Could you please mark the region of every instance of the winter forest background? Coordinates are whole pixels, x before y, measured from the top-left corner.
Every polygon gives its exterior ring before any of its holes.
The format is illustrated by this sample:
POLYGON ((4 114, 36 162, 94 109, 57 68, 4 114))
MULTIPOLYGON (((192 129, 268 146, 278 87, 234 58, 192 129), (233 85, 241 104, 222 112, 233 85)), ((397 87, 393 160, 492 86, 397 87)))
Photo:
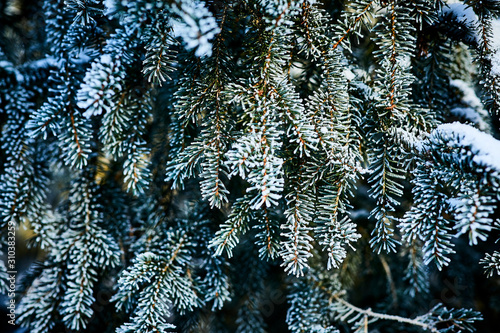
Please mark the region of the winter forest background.
POLYGON ((1 251, 0 272, 1 332, 473 332, 500 331, 500 140, 500 1, 490 0, 443 1, 439 0, 272 1, 122 0, 1 0, 0 5, 0 205, 1 251), (8 277, 16 270, 15 293, 8 277), (9 260, 15 245, 15 263, 9 260), (15 314, 6 305, 15 303, 15 314), (7 322, 15 315, 16 326, 7 322))

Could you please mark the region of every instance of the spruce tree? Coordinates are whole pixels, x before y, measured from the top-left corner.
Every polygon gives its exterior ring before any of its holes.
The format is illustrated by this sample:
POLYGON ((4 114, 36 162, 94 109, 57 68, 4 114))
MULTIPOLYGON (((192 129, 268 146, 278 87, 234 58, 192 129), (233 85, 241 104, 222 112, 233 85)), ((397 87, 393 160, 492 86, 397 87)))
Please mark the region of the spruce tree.
MULTIPOLYGON (((499 222, 500 174, 500 40, 499 1, 493 0, 324 0, 214 0, 54 0, 4 1, 0 4, 0 104, 1 117, 0 218, 2 244, 11 245, 9 230, 27 228, 35 235, 26 244, 40 253, 27 272, 18 272, 16 290, 16 323, 31 332, 295 332, 474 332, 495 332, 495 316, 500 315, 498 282, 500 273, 499 222)), ((10 266, 0 260, 0 290, 8 294, 10 266)))

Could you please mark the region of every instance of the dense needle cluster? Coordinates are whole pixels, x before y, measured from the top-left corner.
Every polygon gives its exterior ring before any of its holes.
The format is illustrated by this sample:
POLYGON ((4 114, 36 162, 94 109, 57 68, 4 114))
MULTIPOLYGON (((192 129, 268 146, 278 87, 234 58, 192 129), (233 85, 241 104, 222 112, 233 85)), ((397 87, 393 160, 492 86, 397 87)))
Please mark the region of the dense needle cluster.
MULTIPOLYGON (((314 0, 166 1, 140 0, 57 0, 53 1, 7 1, 0 9, 6 24, 0 27, 0 96, 1 127, 0 226, 4 231, 10 223, 34 231, 28 244, 42 253, 19 283, 18 324, 34 332, 264 332, 268 331, 313 332, 472 332, 482 317, 470 297, 454 304, 437 299, 444 277, 457 277, 465 266, 464 252, 473 253, 475 270, 495 280, 500 273, 500 251, 490 250, 499 234, 500 152, 498 117, 500 110, 500 45, 492 36, 500 11, 500 1, 388 0, 318 1, 314 0), (30 9, 44 14, 29 24, 14 19, 30 9)), ((0 290, 7 291, 6 268, 0 260, 0 290)))

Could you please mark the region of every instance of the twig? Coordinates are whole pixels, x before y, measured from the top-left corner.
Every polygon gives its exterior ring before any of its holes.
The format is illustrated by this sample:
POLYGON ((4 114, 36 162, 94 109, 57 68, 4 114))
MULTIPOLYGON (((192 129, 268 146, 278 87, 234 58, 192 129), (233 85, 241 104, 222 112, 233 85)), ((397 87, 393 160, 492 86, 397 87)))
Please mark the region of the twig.
POLYGON ((346 292, 341 292, 331 295, 336 301, 349 308, 359 313, 369 317, 385 320, 395 321, 421 327, 434 333, 440 333, 433 325, 427 324, 421 321, 423 316, 420 316, 413 319, 392 315, 385 314, 374 312, 369 308, 367 309, 362 309, 353 305, 340 297, 346 292))

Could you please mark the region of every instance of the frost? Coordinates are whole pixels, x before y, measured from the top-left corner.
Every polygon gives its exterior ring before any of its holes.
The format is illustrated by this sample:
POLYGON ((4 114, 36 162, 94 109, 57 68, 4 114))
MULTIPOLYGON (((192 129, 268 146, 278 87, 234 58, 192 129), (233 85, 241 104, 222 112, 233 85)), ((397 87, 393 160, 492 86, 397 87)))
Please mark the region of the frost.
POLYGON ((53 57, 45 57, 47 58, 40 59, 32 62, 28 64, 28 67, 32 69, 44 68, 55 67, 59 66, 59 63, 57 59, 53 57))
POLYGON ((487 239, 487 235, 492 229, 493 220, 490 216, 494 213, 494 205, 491 205, 490 198, 480 195, 476 189, 467 189, 464 191, 462 190, 458 198, 449 199, 448 201, 455 214, 456 223, 453 229, 457 230, 456 237, 468 233, 470 245, 477 245, 478 241, 479 240, 483 241, 487 239))
POLYGON ((389 133, 399 142, 410 148, 415 149, 419 152, 422 148, 422 140, 426 133, 420 133, 402 128, 395 127, 389 130, 389 133))
POLYGON ((176 37, 180 37, 185 41, 187 50, 196 48, 195 55, 199 57, 205 56, 210 56, 212 53, 212 45, 210 41, 212 39, 220 32, 214 17, 202 3, 187 2, 183 2, 180 7, 174 8, 174 12, 180 17, 179 21, 173 21, 173 30, 176 37))
MULTIPOLYGON (((292 21, 287 18, 297 14, 300 7, 300 1, 295 2, 291 2, 286 0, 277 0, 273 1, 261 1, 262 10, 264 14, 264 18, 269 24, 267 28, 268 30, 272 30, 275 27, 281 25, 293 25, 292 21)), ((313 1, 308 1, 311 5, 316 2, 315 0, 313 1)))
POLYGON ((87 118, 107 112, 113 104, 113 99, 117 92, 121 87, 121 83, 125 74, 121 70, 119 60, 113 60, 109 54, 104 54, 96 61, 92 65, 90 70, 86 73, 83 84, 77 94, 77 103, 78 107, 87 110, 82 114, 87 118))
POLYGON ((104 15, 109 16, 113 15, 116 11, 116 7, 115 0, 104 0, 104 7, 105 5, 104 15))
POLYGON ((80 64, 78 65, 89 63, 92 59, 92 58, 88 53, 91 51, 89 50, 83 50, 77 54, 70 59, 73 64, 80 64))
MULTIPOLYGON (((25 71, 36 70, 42 68, 56 67, 60 67, 60 63, 53 57, 48 57, 25 63, 22 67, 25 71)), ((7 72, 12 73, 16 76, 16 80, 20 83, 24 81, 24 76, 20 72, 11 62, 4 60, 0 60, 0 68, 3 68, 7 72)))

